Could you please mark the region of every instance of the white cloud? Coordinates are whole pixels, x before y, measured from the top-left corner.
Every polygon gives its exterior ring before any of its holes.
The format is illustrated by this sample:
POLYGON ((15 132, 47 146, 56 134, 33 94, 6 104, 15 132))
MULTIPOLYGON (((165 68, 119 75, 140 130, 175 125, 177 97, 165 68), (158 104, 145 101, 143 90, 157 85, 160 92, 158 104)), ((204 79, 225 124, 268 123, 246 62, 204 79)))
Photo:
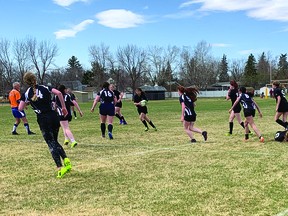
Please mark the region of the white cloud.
POLYGON ((218 43, 214 43, 210 45, 213 47, 230 47, 231 45, 232 44, 218 43))
POLYGON ((95 22, 93 21, 95 20, 87 19, 89 20, 85 20, 79 24, 74 26, 70 29, 65 29, 54 32, 55 36, 56 34, 56 39, 64 39, 70 37, 75 37, 78 32, 85 30, 87 26, 95 22))
POLYGON ((87 2, 90 0, 53 0, 54 3, 61 6, 66 7, 72 5, 73 3, 80 2, 87 2))
POLYGON ((107 27, 114 28, 128 28, 135 27, 141 24, 145 23, 144 17, 142 15, 136 14, 130 11, 122 9, 112 9, 114 10, 109 10, 98 13, 95 17, 98 19, 98 23, 107 27))
POLYGON ((242 50, 238 52, 239 54, 244 55, 249 55, 249 54, 257 52, 257 51, 252 49, 248 49, 246 50, 242 50))
POLYGON ((288 21, 288 1, 280 0, 190 0, 181 4, 179 8, 186 8, 196 4, 200 5, 199 11, 228 11, 226 12, 233 11, 246 11, 248 16, 254 18, 262 20, 288 21))

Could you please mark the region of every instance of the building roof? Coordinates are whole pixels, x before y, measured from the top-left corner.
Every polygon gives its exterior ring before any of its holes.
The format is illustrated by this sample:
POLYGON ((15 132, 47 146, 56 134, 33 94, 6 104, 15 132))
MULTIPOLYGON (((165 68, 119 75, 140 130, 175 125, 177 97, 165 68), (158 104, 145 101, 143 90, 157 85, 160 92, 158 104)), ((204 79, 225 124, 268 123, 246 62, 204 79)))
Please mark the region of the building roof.
POLYGON ((147 92, 152 91, 160 91, 158 92, 163 91, 165 91, 163 92, 167 91, 165 87, 156 85, 155 86, 145 85, 140 87, 143 91, 147 92))

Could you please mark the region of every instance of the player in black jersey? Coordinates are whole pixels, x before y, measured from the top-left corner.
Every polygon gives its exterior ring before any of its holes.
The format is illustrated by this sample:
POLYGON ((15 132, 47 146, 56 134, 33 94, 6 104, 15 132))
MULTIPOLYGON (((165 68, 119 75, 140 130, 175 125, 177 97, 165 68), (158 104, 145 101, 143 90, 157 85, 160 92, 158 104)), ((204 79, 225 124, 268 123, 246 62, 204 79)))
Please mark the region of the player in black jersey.
POLYGON ((283 142, 283 141, 287 142, 288 140, 288 133, 287 133, 288 131, 286 130, 284 131, 277 131, 274 137, 274 140, 279 142, 283 142))
POLYGON ((59 119, 56 112, 52 108, 51 93, 57 95, 62 106, 62 111, 64 116, 68 114, 63 97, 60 91, 54 88, 47 86, 41 85, 37 85, 36 77, 32 72, 28 72, 24 74, 23 80, 29 87, 26 91, 22 96, 19 106, 19 110, 22 111, 27 103, 29 103, 34 111, 37 115, 37 121, 39 125, 40 129, 45 140, 48 145, 50 151, 58 170, 58 174, 57 177, 60 178, 64 176, 67 172, 71 170, 71 164, 63 148, 58 141, 58 135, 60 126, 59 119), (62 165, 61 157, 64 162, 64 168, 62 165))
POLYGON ((248 140, 249 138, 249 129, 248 124, 251 126, 257 135, 260 141, 260 142, 264 142, 264 138, 262 137, 260 132, 255 123, 253 118, 255 115, 255 110, 256 108, 258 112, 260 117, 262 117, 262 114, 260 109, 256 102, 253 99, 247 92, 245 87, 241 87, 239 90, 240 94, 229 111, 230 114, 232 111, 239 102, 240 102, 243 108, 244 115, 246 120, 245 121, 245 140, 248 140))
MULTIPOLYGON (((66 93, 70 95, 72 101, 73 101, 77 102, 75 94, 74 94, 70 88, 67 88, 67 92, 66 93)), ((71 104, 71 109, 74 115, 74 118, 77 119, 77 114, 74 107, 74 103, 71 104)))
POLYGON ((198 90, 195 88, 191 88, 193 87, 186 88, 182 86, 178 86, 179 99, 182 109, 181 116, 181 120, 183 123, 184 129, 188 136, 189 136, 192 143, 196 142, 196 140, 194 137, 192 132, 200 133, 203 137, 205 142, 207 139, 207 131, 202 131, 201 129, 194 127, 194 126, 196 119, 196 113, 194 109, 195 103, 197 99, 198 90))
POLYGON ((83 114, 78 104, 74 99, 73 101, 70 95, 66 93, 67 90, 65 86, 63 85, 59 85, 58 88, 58 90, 62 93, 65 103, 66 108, 68 112, 69 113, 65 116, 63 115, 62 110, 62 106, 60 101, 57 95, 54 96, 53 100, 60 119, 60 124, 63 130, 64 136, 65 138, 64 145, 68 145, 69 141, 71 141, 71 148, 74 148, 78 144, 75 139, 72 132, 71 131, 69 126, 69 122, 72 120, 71 105, 75 106, 79 112, 79 113, 82 118, 83 114))
POLYGON ((117 101, 115 96, 113 92, 109 89, 109 83, 105 81, 100 92, 98 92, 94 100, 91 110, 91 112, 94 112, 95 107, 99 101, 100 103, 99 110, 100 116, 102 137, 104 138, 105 137, 106 125, 106 120, 108 123, 108 128, 107 126, 108 131, 108 135, 110 139, 113 139, 112 131, 113 129, 113 121, 115 113, 115 105, 117 101))
POLYGON ((123 92, 120 92, 116 89, 115 88, 114 84, 110 84, 109 89, 114 92, 114 94, 117 100, 117 103, 115 105, 115 116, 120 120, 120 124, 126 125, 127 123, 124 117, 121 112, 122 104, 123 92))
POLYGON ((148 110, 146 105, 141 105, 141 103, 140 102, 144 100, 147 101, 149 101, 148 100, 145 94, 142 90, 141 88, 136 88, 134 97, 133 98, 134 104, 137 108, 137 109, 139 116, 140 121, 144 124, 145 128, 145 131, 148 131, 149 129, 147 122, 153 127, 156 132, 157 130, 155 126, 151 120, 147 117, 148 110))
MULTIPOLYGON (((237 120, 240 125, 245 129, 244 122, 242 121, 240 111, 241 111, 241 107, 240 103, 238 103, 231 112, 229 118, 229 132, 225 135, 229 136, 232 135, 233 131, 233 122, 235 118, 235 116, 237 120)), ((234 102, 235 102, 239 95, 238 90, 238 85, 236 81, 235 80, 231 80, 233 81, 230 81, 230 87, 228 91, 228 93, 226 97, 227 100, 231 100, 233 107, 234 102)))
POLYGON ((284 90, 280 88, 280 82, 278 81, 274 81, 272 86, 275 99, 276 99, 276 113, 274 118, 276 122, 282 126, 287 130, 288 130, 287 116, 288 114, 288 104, 286 99, 284 90), (283 120, 279 119, 282 114, 282 119, 283 120))

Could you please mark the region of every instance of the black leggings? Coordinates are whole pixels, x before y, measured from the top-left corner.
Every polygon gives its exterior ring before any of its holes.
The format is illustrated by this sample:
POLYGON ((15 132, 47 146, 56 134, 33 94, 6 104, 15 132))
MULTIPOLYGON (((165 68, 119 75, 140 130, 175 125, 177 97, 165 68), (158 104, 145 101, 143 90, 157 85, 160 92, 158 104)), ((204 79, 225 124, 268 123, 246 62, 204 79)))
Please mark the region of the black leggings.
POLYGON ((53 159, 55 162, 57 167, 61 167, 62 165, 61 158, 63 159, 67 157, 65 152, 63 148, 59 143, 58 140, 58 136, 60 125, 59 119, 56 112, 52 111, 47 113, 37 115, 37 121, 38 123, 44 139, 46 142, 48 146, 53 159))

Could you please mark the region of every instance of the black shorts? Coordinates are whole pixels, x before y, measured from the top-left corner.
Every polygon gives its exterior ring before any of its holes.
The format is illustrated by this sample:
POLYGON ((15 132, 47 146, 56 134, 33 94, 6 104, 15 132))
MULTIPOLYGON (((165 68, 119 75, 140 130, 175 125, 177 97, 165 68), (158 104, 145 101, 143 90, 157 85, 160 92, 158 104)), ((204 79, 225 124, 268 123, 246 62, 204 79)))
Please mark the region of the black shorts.
POLYGON ((288 112, 288 104, 280 104, 278 108, 277 112, 282 112, 280 113, 288 112))
POLYGON ((233 108, 234 113, 240 113, 241 111, 241 107, 239 103, 233 108))
POLYGON ((114 116, 115 114, 115 108, 114 104, 110 103, 104 103, 99 106, 99 111, 100 115, 109 116, 114 116))
POLYGON ((255 110, 253 109, 254 110, 248 109, 244 109, 244 115, 245 117, 249 117, 250 116, 255 117, 255 110))
POLYGON ((147 114, 148 113, 147 106, 142 106, 144 107, 140 106, 137 106, 137 110, 140 116, 141 113, 147 114))
POLYGON ((65 117, 63 116, 59 116, 60 121, 69 121, 69 123, 72 119, 72 118, 71 114, 66 115, 65 117))
POLYGON ((195 122, 196 120, 196 114, 194 115, 184 115, 184 120, 188 122, 195 122))
POLYGON ((115 107, 123 108, 122 107, 122 101, 121 101, 117 103, 116 102, 115 107))

